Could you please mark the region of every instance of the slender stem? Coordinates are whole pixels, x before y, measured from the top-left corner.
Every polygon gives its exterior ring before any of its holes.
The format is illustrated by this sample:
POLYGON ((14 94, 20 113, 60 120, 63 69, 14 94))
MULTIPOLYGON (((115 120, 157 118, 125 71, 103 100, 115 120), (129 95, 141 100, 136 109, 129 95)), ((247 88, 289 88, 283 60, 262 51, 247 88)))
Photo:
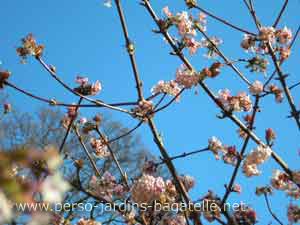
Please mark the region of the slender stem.
POLYGON ((224 60, 226 64, 230 66, 237 74, 247 85, 251 86, 251 84, 249 80, 236 68, 230 60, 228 60, 226 56, 221 52, 217 46, 207 35, 201 28, 197 26, 198 31, 199 30, 215 49, 218 53, 220 57, 224 60))
POLYGON ((244 33, 254 36, 256 36, 256 34, 248 31, 237 26, 219 17, 214 15, 208 11, 202 8, 197 5, 193 7, 201 11, 207 15, 211 17, 228 26, 244 33))
MULTIPOLYGON (((239 154, 240 157, 238 157, 236 166, 235 167, 229 183, 229 184, 222 200, 222 205, 225 204, 225 203, 231 192, 233 186, 239 169, 242 161, 243 160, 242 157, 244 154, 248 145, 250 138, 250 137, 251 136, 247 135, 242 147, 242 148, 239 154)), ((257 111, 258 111, 258 106, 260 97, 256 95, 256 99, 254 104, 253 111, 249 128, 251 131, 253 128, 253 127, 257 111)))
POLYGON ((278 62, 275 54, 271 44, 269 42, 267 45, 272 59, 278 74, 279 78, 279 80, 283 88, 285 94, 288 100, 288 102, 292 111, 292 115, 296 123, 299 130, 300 132, 300 127, 299 114, 294 103, 294 101, 289 89, 286 83, 285 77, 286 79, 286 77, 281 70, 280 65, 278 62))
MULTIPOLYGON (((69 123, 68 127, 62 142, 59 149, 59 153, 61 153, 65 144, 66 141, 69 133, 72 127, 74 122, 77 117, 78 109, 80 107, 76 106, 75 111, 75 116, 71 118, 70 122, 69 123)), ((83 99, 81 98, 80 98, 77 105, 81 105, 79 104, 81 103, 83 99)))
POLYGON ((288 2, 288 0, 285 0, 285 1, 280 11, 280 12, 273 25, 274 28, 276 28, 285 10, 287 6, 288 2))
MULTIPOLYGON (((123 183, 124 182, 128 189, 129 189, 128 179, 126 174, 123 170, 120 164, 111 147, 109 143, 106 143, 111 156, 119 171, 122 178, 123 183)), ((102 133, 99 129, 98 125, 96 128, 96 131, 102 140, 106 140, 105 136, 102 133)))
POLYGON ((92 166, 95 173, 98 177, 101 177, 101 175, 98 169, 97 168, 96 164, 93 159, 85 145, 82 139, 81 135, 80 135, 77 127, 75 127, 75 133, 79 141, 87 156, 92 166))
POLYGON ((142 84, 139 77, 135 60, 134 49, 134 44, 130 41, 129 37, 125 20, 123 11, 121 5, 120 0, 115 0, 118 12, 122 27, 125 40, 128 54, 130 59, 131 64, 134 75, 135 80, 136 84, 136 88, 138 93, 138 97, 139 101, 143 100, 142 87, 141 89, 142 84))
POLYGON ((279 224, 283 225, 283 224, 273 212, 272 212, 268 197, 266 193, 264 193, 265 200, 267 205, 268 210, 271 215, 279 224))
POLYGON ((127 132, 115 138, 108 141, 107 143, 111 143, 116 141, 130 134, 138 128, 143 124, 143 121, 140 121, 135 127, 131 129, 127 132))
POLYGON ((101 101, 92 99, 85 96, 75 91, 67 85, 58 77, 54 71, 50 69, 48 65, 40 58, 37 58, 37 59, 41 64, 49 73, 52 77, 56 80, 64 87, 69 91, 75 95, 81 97, 86 100, 95 104, 98 105, 109 108, 110 109, 126 113, 131 114, 128 110, 125 110, 121 108, 112 106, 106 104, 101 101))
MULTIPOLYGON (((204 152, 210 151, 209 148, 204 148, 202 149, 189 152, 185 153, 187 152, 185 152, 179 155, 171 157, 168 159, 172 161, 173 160, 181 158, 184 158, 188 156, 204 152)), ((157 165, 165 164, 165 162, 163 158, 162 161, 156 164, 157 165)))
MULTIPOLYGON (((182 196, 185 202, 190 205, 192 203, 187 193, 183 184, 179 181, 175 167, 170 159, 170 158, 162 142, 162 140, 160 136, 152 119, 153 118, 148 117, 148 124, 150 128, 153 135, 154 141, 159 149, 162 156, 174 180, 175 186, 177 190, 182 196)), ((202 224, 199 217, 197 212, 194 211, 193 218, 196 224, 202 224)))
POLYGON ((171 99, 168 103, 157 109, 152 113, 156 113, 162 110, 163 110, 169 106, 183 93, 185 89, 183 89, 185 88, 181 89, 179 93, 171 99))

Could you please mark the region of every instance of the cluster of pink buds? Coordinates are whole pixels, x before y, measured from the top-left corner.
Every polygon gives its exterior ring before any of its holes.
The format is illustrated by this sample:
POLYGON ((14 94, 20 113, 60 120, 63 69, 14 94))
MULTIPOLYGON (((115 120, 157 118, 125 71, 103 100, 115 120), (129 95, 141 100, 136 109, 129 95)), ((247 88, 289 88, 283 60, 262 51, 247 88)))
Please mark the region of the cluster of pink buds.
POLYGON ((95 221, 91 219, 87 219, 81 218, 77 223, 77 225, 99 225, 103 224, 99 222, 95 222, 95 221))
POLYGON ((79 123, 81 126, 82 124, 82 132, 86 134, 87 134, 92 131, 96 129, 99 124, 101 123, 102 119, 101 115, 96 115, 92 120, 88 120, 88 119, 84 117, 80 118, 79 123))
POLYGON ((222 103, 225 109, 232 112, 239 112, 243 111, 248 112, 251 110, 252 105, 251 101, 250 96, 245 93, 247 92, 240 92, 235 96, 231 96, 230 91, 227 89, 223 90, 220 90, 218 93, 217 99, 218 99, 220 103, 222 103))
POLYGON ((102 175, 101 179, 98 179, 94 176, 93 175, 89 183, 91 190, 97 194, 99 196, 103 196, 109 201, 111 201, 113 196, 119 197, 123 196, 126 191, 126 189, 122 184, 118 184, 116 181, 116 179, 112 174, 107 171, 102 175))
POLYGON ((1 90, 4 86, 4 82, 8 79, 11 74, 9 71, 6 71, 0 70, 0 88, 1 90))
POLYGON ((247 156, 243 163, 243 167, 242 165, 244 175, 248 177, 261 175, 260 174, 261 172, 257 169, 257 165, 261 164, 265 161, 271 156, 272 152, 272 150, 267 146, 259 145, 251 151, 247 156))
POLYGON ((221 203, 220 199, 211 191, 207 191, 209 192, 202 198, 202 203, 204 207, 202 209, 204 218, 209 222, 212 222, 217 219, 220 219, 221 215, 221 206, 220 208, 221 203))
POLYGON ((265 132, 265 138, 267 142, 267 144, 272 144, 273 141, 276 137, 276 135, 272 128, 267 128, 265 132))
POLYGON ((174 216, 175 215, 171 214, 166 213, 161 220, 162 221, 159 221, 158 225, 184 225, 186 224, 186 220, 185 216, 181 213, 179 215, 179 213, 174 216))
POLYGON ((227 146, 222 144, 220 140, 213 136, 213 137, 208 140, 208 147, 213 153, 217 161, 218 160, 220 159, 219 154, 219 153, 223 154, 222 160, 223 158, 224 163, 234 165, 236 164, 239 154, 238 153, 236 150, 235 146, 227 146))
POLYGON ((244 206, 243 204, 237 209, 236 209, 233 215, 233 219, 238 223, 236 224, 251 225, 252 225, 256 223, 256 213, 252 208, 248 207, 242 207, 244 206))
POLYGON ((152 102, 144 99, 140 101, 139 101, 137 106, 131 110, 134 114, 134 117, 136 117, 140 119, 141 121, 146 122, 148 120, 147 117, 147 116, 151 116, 150 114, 153 110, 153 106, 152 102))
POLYGON ((212 59, 216 58, 219 54, 216 48, 224 42, 220 39, 216 37, 212 37, 208 39, 204 38, 202 38, 201 42, 200 40, 200 45, 205 48, 207 48, 207 51, 204 56, 205 58, 209 59, 213 58, 212 59))
POLYGON ((190 13, 190 15, 185 11, 178 13, 174 16, 170 11, 168 7, 169 6, 167 6, 163 8, 163 12, 167 18, 165 21, 161 21, 161 28, 167 29, 169 27, 173 25, 175 25, 182 40, 181 43, 184 47, 188 48, 190 55, 195 54, 198 48, 203 47, 201 43, 197 42, 194 38, 196 35, 196 29, 198 29, 202 31, 206 31, 206 16, 203 12, 199 13, 198 18, 194 18, 190 13))
POLYGON ((90 141, 91 146, 94 150, 95 151, 95 155, 100 158, 105 158, 110 156, 110 152, 108 151, 107 140, 102 138, 98 139, 94 138, 91 138, 90 141))
POLYGON ((77 116, 77 112, 75 104, 74 106, 68 106, 67 109, 67 114, 63 117, 61 121, 61 125, 66 129, 68 128, 72 120, 73 121, 77 116))
POLYGON ((75 82, 79 84, 79 86, 80 87, 74 88, 74 92, 75 91, 83 95, 89 95, 93 96, 97 94, 102 88, 100 82, 98 80, 94 83, 92 84, 88 84, 88 79, 87 77, 77 76, 75 80, 75 82))
POLYGON ((139 204, 145 203, 148 204, 155 200, 160 200, 165 193, 166 191, 166 185, 162 177, 155 177, 151 175, 143 174, 139 179, 135 181, 131 189, 131 196, 133 201, 139 204))
POLYGON ((220 68, 225 65, 223 65, 223 64, 219 62, 217 62, 213 63, 209 68, 204 68, 200 73, 200 79, 204 79, 206 77, 214 78, 220 74, 220 68))
POLYGON ((251 86, 249 86, 249 90, 251 94, 255 95, 259 95, 263 90, 263 85, 260 81, 256 80, 256 82, 255 80, 251 86))
POLYGON ((3 104, 4 114, 10 113, 8 112, 11 112, 11 104, 7 103, 5 103, 3 104))
POLYGON ((176 70, 176 79, 175 81, 180 85, 187 89, 192 88, 192 87, 197 85, 198 83, 198 77, 196 73, 197 72, 192 71, 185 66, 186 65, 181 65, 181 67, 176 70))
POLYGON ((299 223, 300 221, 300 207, 296 205, 292 204, 289 204, 288 208, 287 213, 288 220, 290 223, 291 224, 299 223))
POLYGON ((274 93, 275 99, 275 100, 277 103, 281 103, 283 99, 283 94, 281 89, 279 88, 274 84, 270 84, 268 87, 268 89, 273 95, 274 93))
POLYGON ((192 188, 194 187, 195 183, 195 181, 193 177, 186 175, 184 176, 179 176, 178 179, 182 182, 184 186, 186 191, 188 191, 192 188))
POLYGON ((16 49, 17 53, 21 58, 21 63, 25 63, 25 60, 29 54, 29 56, 31 55, 36 57, 37 58, 41 57, 43 49, 44 49, 44 45, 37 45, 35 40, 33 37, 32 33, 30 33, 24 38, 22 38, 22 46, 16 49))
POLYGON ((290 54, 290 47, 287 45, 291 42, 292 38, 292 33, 290 29, 289 30, 286 26, 282 29, 275 30, 275 27, 261 27, 260 30, 259 34, 257 38, 247 34, 243 36, 245 37, 244 38, 241 43, 241 47, 247 51, 249 50, 256 53, 268 53, 268 50, 267 43, 275 44, 276 42, 278 45, 274 50, 279 52, 280 62, 282 62, 288 58, 290 54), (259 43, 256 47, 256 42, 260 42, 259 43))
POLYGON ((268 66, 269 62, 267 60, 259 56, 256 56, 248 60, 246 60, 248 63, 245 67, 251 70, 249 71, 251 72, 260 72, 264 74, 265 76, 266 74, 267 64, 268 66))
MULTIPOLYGON (((281 190, 286 192, 287 196, 289 196, 295 199, 299 199, 300 197, 300 188, 294 184, 293 183, 291 180, 291 177, 285 173, 278 170, 274 170, 273 173, 271 180, 271 183, 272 187, 278 190, 281 190)), ((293 181, 298 184, 300 184, 300 173, 299 171, 297 172, 293 172, 292 175, 293 181)))
MULTIPOLYGON (((168 82, 161 80, 156 84, 156 85, 152 87, 151 92, 153 95, 159 93, 164 93, 173 96, 177 96, 181 90, 181 89, 176 81, 172 80, 168 82)), ((177 98, 177 102, 179 99, 179 95, 177 98)))

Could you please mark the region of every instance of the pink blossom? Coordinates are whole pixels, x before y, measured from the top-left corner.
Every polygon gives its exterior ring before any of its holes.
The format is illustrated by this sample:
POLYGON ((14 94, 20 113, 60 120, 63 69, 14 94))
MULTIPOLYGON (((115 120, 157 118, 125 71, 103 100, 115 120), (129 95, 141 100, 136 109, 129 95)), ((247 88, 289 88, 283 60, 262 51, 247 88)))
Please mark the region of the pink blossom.
POLYGON ((290 43, 290 42, 292 38, 292 33, 290 29, 289 30, 286 26, 282 29, 277 30, 275 34, 277 39, 278 43, 282 44, 286 44, 290 43))
POLYGON ((263 84, 259 81, 256 80, 250 87, 249 85, 249 90, 253 95, 257 95, 261 93, 263 90, 263 84))
POLYGON ((101 91, 102 88, 100 82, 97 80, 93 85, 92 83, 91 90, 91 95, 95 96, 93 95, 95 95, 100 91, 101 91))
POLYGON ((83 77, 78 75, 75 80, 75 82, 79 84, 81 86, 83 86, 87 84, 88 82, 88 78, 87 77, 83 77))
POLYGON ((167 6, 165 6, 162 10, 164 14, 168 17, 171 17, 172 15, 173 14, 169 11, 169 7, 167 6))
POLYGON ((178 69, 177 68, 176 75, 176 82, 180 85, 181 85, 185 88, 190 88, 197 85, 198 83, 198 78, 194 72, 188 69, 183 65, 178 69))

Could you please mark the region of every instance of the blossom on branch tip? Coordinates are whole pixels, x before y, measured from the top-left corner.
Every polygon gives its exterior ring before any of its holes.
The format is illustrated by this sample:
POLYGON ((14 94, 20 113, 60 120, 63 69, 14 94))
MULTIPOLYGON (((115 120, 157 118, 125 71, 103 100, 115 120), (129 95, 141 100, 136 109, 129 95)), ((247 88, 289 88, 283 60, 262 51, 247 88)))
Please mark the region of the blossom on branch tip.
POLYGON ((278 43, 281 44, 289 44, 291 42, 292 38, 292 33, 290 29, 289 30, 286 26, 282 29, 280 29, 275 32, 275 35, 278 43))
POLYGON ((259 95, 263 90, 263 85, 260 81, 256 80, 250 87, 249 85, 249 90, 251 94, 255 95, 259 95))
POLYGON ((91 84, 88 83, 88 78, 80 76, 77 76, 75 80, 75 82, 79 84, 80 86, 76 88, 74 88, 74 92, 75 91, 83 95, 89 95, 93 96, 97 95, 98 92, 101 91, 102 87, 100 82, 97 80, 95 83, 91 84))
POLYGON ((32 33, 29 33, 26 37, 21 39, 22 43, 22 46, 16 49, 17 53, 21 58, 21 63, 25 63, 25 59, 26 59, 29 54, 29 56, 31 55, 36 57, 37 58, 41 57, 44 47, 44 45, 37 45, 35 40, 33 37, 32 33))
POLYGON ((103 140, 102 138, 98 139, 94 138, 91 138, 90 141, 91 146, 94 150, 95 151, 95 155, 100 158, 105 158, 109 156, 110 156, 110 152, 108 151, 107 140, 103 140))
MULTIPOLYGON (((181 90, 181 89, 178 85, 178 83, 173 80, 169 81, 165 82, 167 81, 160 80, 156 85, 151 88, 151 92, 153 95, 159 93, 165 93, 169 95, 174 96, 178 95, 181 90)), ((179 95, 176 99, 176 101, 178 101, 180 96, 179 95)))
POLYGON ((4 82, 8 79, 11 74, 9 71, 2 71, 1 69, 0 74, 0 89, 4 88, 4 82))
POLYGON ((176 78, 175 80, 178 84, 183 86, 183 87, 188 89, 192 87, 197 85, 198 83, 198 77, 197 77, 195 72, 188 69, 185 65, 181 65, 181 67, 176 70, 176 78))

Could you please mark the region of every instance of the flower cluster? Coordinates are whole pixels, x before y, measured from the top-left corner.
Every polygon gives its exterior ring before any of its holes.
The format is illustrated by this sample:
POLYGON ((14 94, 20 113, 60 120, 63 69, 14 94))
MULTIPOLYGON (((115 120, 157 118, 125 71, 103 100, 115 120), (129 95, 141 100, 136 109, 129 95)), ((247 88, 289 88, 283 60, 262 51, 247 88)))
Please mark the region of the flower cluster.
MULTIPOLYGON (((135 180, 135 181, 131 188, 131 197, 133 201, 139 204, 146 203, 146 204, 150 204, 155 200, 159 201, 163 203, 168 202, 174 202, 177 195, 177 193, 174 185, 171 180, 168 180, 164 181, 162 177, 155 177, 151 175, 147 174, 143 174, 139 179, 135 180)), ((193 185, 193 179, 189 177, 181 177, 182 181, 188 191, 193 185)))
POLYGON ((167 18, 165 21, 161 21, 161 28, 166 29, 171 26, 174 25, 176 26, 178 33, 181 37, 181 41, 179 45, 180 49, 184 48, 184 47, 188 48, 190 55, 191 55, 195 54, 198 48, 203 47, 204 47, 201 43, 196 41, 194 38, 196 35, 196 29, 198 29, 202 31, 206 31, 206 16, 204 13, 200 12, 197 18, 194 18, 190 13, 190 15, 185 11, 178 13, 174 16, 170 11, 168 7, 169 6, 167 6, 163 8, 163 12, 167 18))
POLYGON ((10 72, 6 70, 7 71, 2 71, 1 69, 0 74, 0 88, 1 90, 4 86, 4 82, 8 79, 11 74, 10 72))
POLYGON ((101 225, 103 224, 99 222, 95 222, 95 221, 91 219, 87 219, 81 218, 77 223, 77 225, 101 225))
POLYGON ((207 77, 213 78, 219 75, 220 73, 220 68, 225 65, 223 65, 223 64, 219 62, 217 62, 213 63, 209 68, 204 68, 200 73, 200 74, 201 79, 205 79, 203 78, 207 77))
POLYGON ((288 221, 292 224, 300 222, 300 207, 296 205, 290 204, 289 204, 287 212, 288 221))
POLYGON ((275 100, 277 103, 281 103, 283 99, 283 94, 281 89, 279 88, 274 84, 270 84, 268 87, 268 89, 273 95, 274 93, 275 99, 275 100))
POLYGON ((43 49, 44 49, 44 45, 37 45, 35 40, 33 37, 32 33, 29 33, 26 37, 21 39, 22 43, 22 47, 17 48, 17 53, 21 58, 21 63, 25 63, 25 61, 28 55, 30 56, 31 55, 36 57, 37 58, 41 57, 43 49))
POLYGON ((221 209, 220 207, 221 203, 220 199, 211 191, 207 191, 209 192, 202 198, 203 207, 204 206, 202 210, 203 211, 203 215, 206 220, 211 223, 212 222, 217 219, 220 219, 221 215, 220 213, 221 209))
POLYGON ((267 146, 259 145, 251 151, 249 155, 248 154, 245 160, 244 160, 242 168, 243 170, 244 175, 248 177, 261 175, 260 174, 261 172, 257 169, 257 165, 261 164, 265 161, 271 156, 272 152, 272 150, 267 146))
POLYGON ((158 225, 184 225, 186 224, 186 220, 184 215, 179 213, 175 215, 175 216, 171 214, 165 214, 162 219, 158 222, 158 225))
POLYGON ((151 101, 146 100, 142 99, 144 100, 139 101, 137 106, 136 107, 132 109, 133 114, 134 112, 134 117, 136 117, 140 119, 141 121, 146 122, 148 120, 147 117, 153 110, 153 105, 151 101))
POLYGON ((233 215, 234 220, 238 223, 236 224, 251 225, 252 225, 256 223, 256 213, 252 208, 248 207, 244 208, 245 207, 238 207, 240 208, 236 209, 233 215))
POLYGON ((100 82, 98 80, 94 83, 92 84, 88 84, 88 79, 87 77, 77 76, 75 80, 75 82, 79 84, 81 86, 74 88, 74 92, 75 91, 83 95, 88 95, 95 96, 102 88, 100 82))
POLYGON ((166 190, 166 185, 162 177, 155 177, 150 175, 144 174, 142 177, 135 181, 131 189, 132 196, 132 200, 137 203, 139 204, 146 203, 150 203, 154 200, 159 200, 166 190))
POLYGON ((110 152, 108 151, 107 140, 102 138, 99 139, 93 138, 90 139, 90 144, 94 151, 95 151, 95 155, 99 158, 105 158, 110 156, 110 152))
POLYGON ((68 128, 70 124, 77 116, 77 109, 74 103, 74 106, 68 106, 67 109, 67 114, 65 115, 64 116, 61 120, 61 124, 65 129, 69 129, 68 128))
POLYGON ((192 71, 185 66, 186 65, 181 65, 181 67, 176 70, 176 80, 175 80, 177 83, 185 88, 189 89, 190 88, 197 85, 198 83, 198 78, 196 72, 192 71))
POLYGON ((193 177, 186 175, 184 176, 179 176, 178 179, 182 182, 184 186, 186 191, 188 191, 192 188, 194 187, 195 183, 195 181, 193 177))
POLYGON ((223 90, 220 90, 218 93, 217 99, 218 99, 220 103, 222 103, 226 110, 233 112, 239 112, 243 111, 248 112, 251 110, 252 105, 251 101, 250 96, 245 93, 247 92, 240 92, 235 96, 231 96, 230 91, 227 89, 223 90))
POLYGON ((92 191, 96 193, 96 195, 100 196, 105 198, 106 200, 111 201, 113 196, 115 196, 120 197, 124 195, 126 191, 126 189, 123 185, 116 182, 116 178, 110 173, 107 171, 102 175, 101 179, 98 179, 94 176, 92 176, 90 181, 89 184, 92 191))
MULTIPOLYGON (((290 178, 290 176, 285 173, 278 170, 274 170, 271 179, 271 183, 272 187, 278 190, 280 190, 285 191, 286 195, 291 197, 295 199, 299 199, 300 197, 300 188, 294 184, 293 183, 290 178)), ((300 172, 298 171, 299 172, 294 172, 292 173, 294 182, 295 182, 298 184, 300 184, 300 172)))
MULTIPOLYGON (((156 84, 156 85, 152 87, 151 92, 153 95, 159 93, 164 93, 173 96, 177 96, 181 90, 181 89, 176 81, 172 80, 168 82, 161 80, 156 84)), ((178 95, 177 100, 179 100, 179 96, 178 95)))
POLYGON ((259 95, 263 90, 263 85, 260 81, 256 80, 256 82, 255 80, 251 86, 249 86, 249 90, 251 94, 255 95, 259 95))
POLYGON ((222 144, 220 140, 213 136, 213 137, 208 140, 208 147, 213 153, 216 159, 218 160, 220 159, 219 154, 220 153, 224 154, 223 155, 222 160, 223 158, 224 163, 228 164, 235 165, 237 161, 239 155, 237 151, 236 150, 235 146, 227 146, 222 144))
POLYGON ((223 43, 224 42, 220 39, 216 37, 213 37, 209 38, 209 40, 205 38, 202 38, 201 42, 200 40, 200 45, 203 47, 207 48, 207 51, 205 55, 204 56, 205 58, 209 58, 208 59, 217 57, 219 54, 217 48, 217 47, 223 43))
POLYGON ((248 69, 250 69, 250 72, 260 72, 264 74, 266 74, 267 65, 270 63, 265 59, 259 56, 256 56, 246 61, 249 63, 245 66, 248 69))
POLYGON ((272 175, 271 182, 272 187, 278 190, 287 190, 291 188, 292 187, 292 183, 289 178, 289 176, 285 173, 282 172, 278 170, 274 170, 272 175))
POLYGON ((280 62, 282 62, 288 58, 290 54, 290 47, 287 45, 291 42, 292 38, 292 33, 290 29, 289 30, 286 26, 282 29, 277 29, 276 31, 274 27, 261 27, 260 30, 259 34, 257 38, 247 34, 245 34, 243 39, 241 43, 241 47, 247 51, 249 50, 256 53, 260 53, 264 54, 269 52, 268 48, 267 43, 276 44, 277 44, 276 48, 274 48, 274 51, 280 52, 279 53, 280 62), (255 44, 259 41, 258 45, 255 44))

